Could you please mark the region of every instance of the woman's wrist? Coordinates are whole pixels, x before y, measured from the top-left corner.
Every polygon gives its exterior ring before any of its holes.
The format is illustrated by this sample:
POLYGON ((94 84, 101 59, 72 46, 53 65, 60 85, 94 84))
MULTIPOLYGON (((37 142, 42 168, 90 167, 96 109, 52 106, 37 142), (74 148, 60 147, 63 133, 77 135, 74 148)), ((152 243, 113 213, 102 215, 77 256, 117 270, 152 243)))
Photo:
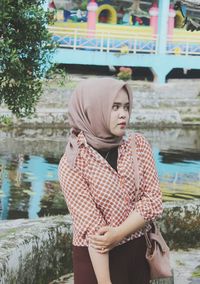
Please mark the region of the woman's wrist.
POLYGON ((119 225, 116 229, 117 229, 117 234, 118 242, 121 242, 126 236, 125 231, 124 233, 123 225, 119 225))
POLYGON ((117 227, 117 234, 118 236, 121 240, 135 232, 139 229, 143 227, 145 225, 145 221, 143 217, 138 212, 134 211, 133 211, 124 222, 117 227))
POLYGON ((123 233, 123 228, 122 230, 121 225, 120 225, 116 227, 113 227, 114 231, 114 235, 112 236, 114 236, 113 240, 114 240, 113 244, 117 244, 121 242, 124 238, 125 237, 123 233))

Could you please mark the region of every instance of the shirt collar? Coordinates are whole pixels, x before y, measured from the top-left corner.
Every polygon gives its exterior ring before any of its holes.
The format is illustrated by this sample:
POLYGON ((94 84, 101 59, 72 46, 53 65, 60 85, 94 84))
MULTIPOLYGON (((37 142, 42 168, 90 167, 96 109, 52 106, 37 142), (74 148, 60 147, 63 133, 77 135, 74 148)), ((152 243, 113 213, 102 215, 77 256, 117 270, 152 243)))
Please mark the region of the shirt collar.
POLYGON ((85 145, 83 146, 88 147, 88 144, 84 135, 82 131, 78 134, 77 138, 78 138, 77 142, 79 149, 81 145, 85 145))
POLYGON ((122 143, 119 147, 119 156, 123 155, 126 151, 127 151, 130 138, 130 134, 127 132, 126 132, 122 139, 122 143))

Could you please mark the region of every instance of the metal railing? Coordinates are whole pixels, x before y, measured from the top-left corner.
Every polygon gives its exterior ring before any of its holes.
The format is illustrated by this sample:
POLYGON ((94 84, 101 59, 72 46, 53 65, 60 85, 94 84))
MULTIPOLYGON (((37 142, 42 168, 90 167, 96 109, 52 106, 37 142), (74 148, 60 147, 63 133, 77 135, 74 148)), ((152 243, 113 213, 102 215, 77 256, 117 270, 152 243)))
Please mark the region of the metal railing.
POLYGON ((200 36, 194 35, 190 33, 187 37, 177 35, 172 38, 168 38, 167 48, 166 53, 169 54, 182 55, 189 56, 187 55, 199 56, 200 54, 200 36))
MULTIPOLYGON (((86 50, 104 52, 114 52, 120 54, 137 53, 158 54, 158 36, 146 32, 136 33, 128 31, 102 30, 98 29, 97 31, 76 28, 76 29, 64 27, 58 27, 50 26, 49 30, 52 34, 53 39, 59 44, 59 47, 71 49, 76 50, 86 50)), ((200 55, 200 37, 194 36, 195 37, 189 36, 188 38, 181 36, 176 35, 172 38, 168 38, 166 50, 166 54, 181 55, 200 55)))
POLYGON ((95 31, 91 30, 77 29, 50 27, 49 30, 53 33, 53 38, 59 45, 59 47, 83 50, 93 50, 103 52, 117 52, 122 54, 131 53, 156 53, 157 49, 157 37, 152 38, 151 34, 145 33, 137 34, 124 31, 125 32, 99 30, 95 31))

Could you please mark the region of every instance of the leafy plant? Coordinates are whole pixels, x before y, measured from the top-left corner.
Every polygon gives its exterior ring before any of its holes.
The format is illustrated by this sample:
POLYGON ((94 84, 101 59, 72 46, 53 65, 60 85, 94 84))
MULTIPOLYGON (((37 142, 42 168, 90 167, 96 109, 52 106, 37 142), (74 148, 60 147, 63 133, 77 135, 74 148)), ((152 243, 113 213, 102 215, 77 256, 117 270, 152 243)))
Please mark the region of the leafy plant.
POLYGON ((51 65, 51 56, 55 49, 55 46, 53 42, 47 26, 50 20, 49 13, 43 9, 44 0, 2 0, 2 4, 0 18, 0 104, 5 103, 14 114, 19 117, 28 116, 34 113, 36 104, 42 92, 42 79, 44 76, 46 71, 51 65))
POLYGON ((60 87, 65 87, 71 80, 70 76, 66 71, 65 69, 60 68, 55 65, 53 67, 48 70, 45 76, 45 83, 46 87, 50 85, 51 81, 55 81, 57 86, 60 87))
POLYGON ((7 126, 12 126, 13 124, 12 118, 8 116, 4 115, 3 115, 1 116, 0 117, 0 125, 7 126))
POLYGON ((118 79, 123 80, 130 80, 132 76, 132 69, 128 67, 120 67, 119 70, 120 71, 117 75, 118 79))

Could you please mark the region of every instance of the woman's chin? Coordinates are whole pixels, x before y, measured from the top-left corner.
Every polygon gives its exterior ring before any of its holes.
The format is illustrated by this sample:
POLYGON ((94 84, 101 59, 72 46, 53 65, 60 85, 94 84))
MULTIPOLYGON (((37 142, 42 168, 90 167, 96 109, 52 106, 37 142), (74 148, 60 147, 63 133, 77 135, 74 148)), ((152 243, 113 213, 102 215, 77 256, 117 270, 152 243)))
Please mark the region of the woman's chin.
POLYGON ((113 134, 118 137, 121 137, 125 135, 126 129, 121 130, 123 129, 121 129, 119 130, 114 132, 113 134))

